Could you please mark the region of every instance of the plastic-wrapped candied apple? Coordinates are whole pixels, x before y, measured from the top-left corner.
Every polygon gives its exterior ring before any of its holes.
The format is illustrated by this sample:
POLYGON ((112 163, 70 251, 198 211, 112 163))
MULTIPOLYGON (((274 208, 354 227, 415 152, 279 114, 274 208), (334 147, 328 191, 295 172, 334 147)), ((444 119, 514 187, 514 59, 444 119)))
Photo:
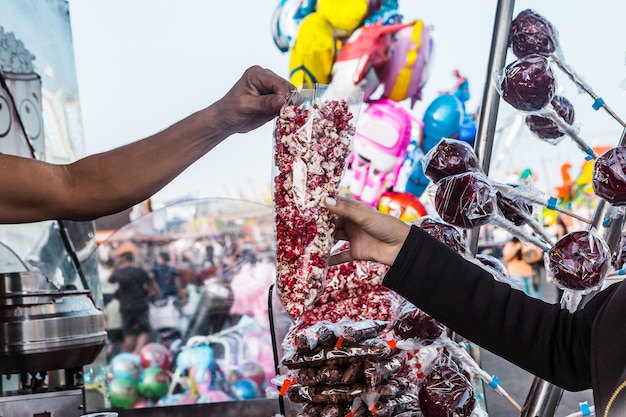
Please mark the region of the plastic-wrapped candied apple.
MULTIPOLYGON (((531 114, 526 116, 525 123, 534 135, 548 142, 553 142, 552 140, 562 138, 566 133, 559 128, 556 122, 549 117, 531 114)), ((572 103, 566 98, 559 95, 555 95, 550 104, 556 113, 563 121, 569 125, 574 124, 575 112, 572 103)))
POLYGON ((471 383, 465 375, 452 367, 443 365, 435 367, 430 373, 426 375, 420 388, 419 395, 420 407, 424 415, 430 417, 447 417, 451 416, 466 417, 470 416, 475 407, 476 403, 471 383))
POLYGON ((499 278, 504 278, 510 276, 505 266, 497 257, 485 254, 477 254, 475 258, 482 264, 486 267, 491 269, 501 276, 499 278))
POLYGON ((436 182, 445 177, 472 171, 482 171, 479 161, 474 151, 468 143, 456 139, 442 138, 439 143, 424 155, 423 163, 424 167, 424 173, 431 181, 436 182))
POLYGON ((601 238, 589 231, 576 231, 567 234, 557 241, 548 253, 548 266, 556 285, 561 289, 588 292, 597 288, 601 285, 610 265, 610 253, 607 246, 601 238))
POLYGON ((548 55, 555 52, 558 48, 558 32, 552 24, 542 16, 530 9, 526 9, 519 13, 515 19, 511 23, 509 34, 509 45, 516 57, 520 58, 532 54, 539 54, 548 55))
POLYGON ((500 87, 503 100, 511 105, 518 110, 522 111, 531 112, 540 110, 544 108, 550 103, 556 92, 556 86, 555 77, 548 60, 544 55, 532 54, 521 58, 511 63, 505 68, 500 87))
POLYGON ((608 151, 595 160, 592 172, 592 184, 594 192, 598 197, 602 198, 614 206, 622 206, 626 205, 626 147, 616 147, 608 151))
POLYGON ((456 226, 464 228, 475 228, 488 223, 494 216, 496 206, 494 190, 483 175, 472 172, 446 177, 438 181, 434 199, 435 210, 444 221, 456 226))
POLYGON ((528 202, 520 198, 517 199, 506 196, 501 191, 496 191, 496 199, 497 205, 503 216, 517 226, 521 226, 527 223, 531 219, 532 207, 528 202))
POLYGON ((394 320, 392 327, 395 335, 401 339, 417 338, 426 343, 431 343, 442 335, 444 328, 439 322, 427 314, 410 303, 406 302, 400 312, 398 318, 394 320))
POLYGON ((418 219, 415 223, 416 225, 425 231, 431 236, 437 239, 458 253, 461 254, 469 253, 466 240, 460 231, 454 226, 432 216, 425 216, 418 219))

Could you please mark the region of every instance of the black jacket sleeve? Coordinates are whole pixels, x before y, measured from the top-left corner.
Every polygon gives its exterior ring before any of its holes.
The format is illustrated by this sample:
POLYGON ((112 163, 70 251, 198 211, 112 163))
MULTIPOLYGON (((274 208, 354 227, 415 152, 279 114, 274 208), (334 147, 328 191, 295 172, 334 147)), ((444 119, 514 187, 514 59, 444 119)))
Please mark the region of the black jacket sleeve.
POLYGON ((413 226, 395 262, 384 279, 383 284, 396 292, 458 334, 482 347, 551 383, 567 390, 576 391, 590 388, 590 336, 594 313, 594 305, 572 314, 557 304, 551 304, 527 296, 522 292, 495 280, 491 274, 480 266, 465 259, 441 242, 429 235, 417 226, 413 226))

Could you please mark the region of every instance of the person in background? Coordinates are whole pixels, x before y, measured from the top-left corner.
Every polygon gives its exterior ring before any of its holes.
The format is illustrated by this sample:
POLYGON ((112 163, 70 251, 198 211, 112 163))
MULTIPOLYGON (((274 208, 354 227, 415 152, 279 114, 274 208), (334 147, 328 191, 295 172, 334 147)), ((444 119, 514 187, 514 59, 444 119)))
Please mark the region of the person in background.
POLYGON ((149 319, 149 299, 158 292, 158 288, 145 270, 137 266, 132 252, 123 252, 117 256, 115 270, 109 278, 110 282, 119 284, 117 295, 122 322, 122 332, 123 338, 122 351, 138 354, 140 350, 150 339, 152 330, 149 319))
POLYGON ((164 298, 173 298, 176 302, 181 298, 181 294, 184 290, 180 274, 176 268, 170 264, 170 255, 166 252, 161 252, 157 257, 156 263, 151 271, 152 277, 156 283, 160 291, 160 295, 164 298))
POLYGON ((233 134, 248 132, 261 126, 277 115, 285 101, 285 97, 296 88, 286 80, 269 70, 254 66, 247 69, 243 75, 223 97, 207 107, 153 135, 107 152, 91 155, 68 164, 54 164, 38 160, 0 153, 0 195, 6 196, 0 199, 0 224, 23 223, 55 219, 70 220, 91 220, 124 210, 147 199, 162 188, 197 160, 233 134))
POLYGON ((384 214, 362 202, 341 198, 327 198, 326 205, 332 213, 338 216, 334 240, 347 240, 350 244, 348 250, 332 255, 329 261, 333 265, 354 260, 371 260, 391 266, 382 283, 461 336, 556 386, 569 391, 593 390, 596 416, 621 417, 626 416, 626 306, 626 281, 612 284, 596 294, 578 311, 571 313, 566 309, 528 296, 505 283, 499 282, 485 269, 465 259, 446 245, 416 226, 411 226, 389 215, 384 214))
POLYGON ((540 298, 541 279, 533 279, 533 264, 539 262, 543 259, 543 253, 532 244, 521 242, 518 238, 514 236, 505 244, 502 250, 502 259, 510 276, 515 279, 519 279, 524 285, 524 290, 526 294, 535 298, 540 298))

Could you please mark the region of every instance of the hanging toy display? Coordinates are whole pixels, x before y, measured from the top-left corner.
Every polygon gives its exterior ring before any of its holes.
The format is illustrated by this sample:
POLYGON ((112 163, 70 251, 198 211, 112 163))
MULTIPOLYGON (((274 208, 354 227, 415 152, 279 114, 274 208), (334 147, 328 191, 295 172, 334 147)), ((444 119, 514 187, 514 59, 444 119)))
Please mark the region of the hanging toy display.
POLYGON ((357 123, 353 147, 349 160, 349 165, 345 181, 352 196, 373 206, 378 202, 382 194, 387 190, 393 188, 398 178, 411 137, 412 117, 408 111, 397 102, 387 99, 379 99, 369 103, 357 123))

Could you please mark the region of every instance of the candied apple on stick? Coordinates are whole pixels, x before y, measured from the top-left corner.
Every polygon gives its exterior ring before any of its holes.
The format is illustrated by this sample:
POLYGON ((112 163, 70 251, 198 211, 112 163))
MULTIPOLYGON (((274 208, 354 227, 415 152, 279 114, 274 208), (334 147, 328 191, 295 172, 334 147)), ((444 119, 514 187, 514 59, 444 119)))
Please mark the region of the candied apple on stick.
POLYGON ((577 74, 573 68, 566 63, 560 48, 558 36, 558 32, 554 26, 545 18, 531 9, 527 9, 520 12, 511 23, 509 34, 509 45, 516 57, 521 58, 533 54, 545 55, 553 60, 570 78, 575 83, 594 99, 593 109, 597 110, 601 107, 605 109, 621 126, 626 127, 626 123, 605 103, 603 99, 596 94, 588 83, 587 83, 577 74))
POLYGON ((595 290, 601 286, 607 274, 610 264, 610 252, 605 242, 592 231, 575 231, 567 234, 557 241, 548 253, 548 268, 555 283, 558 287, 564 290, 562 305, 566 306, 571 312, 575 311, 583 295, 595 290))

